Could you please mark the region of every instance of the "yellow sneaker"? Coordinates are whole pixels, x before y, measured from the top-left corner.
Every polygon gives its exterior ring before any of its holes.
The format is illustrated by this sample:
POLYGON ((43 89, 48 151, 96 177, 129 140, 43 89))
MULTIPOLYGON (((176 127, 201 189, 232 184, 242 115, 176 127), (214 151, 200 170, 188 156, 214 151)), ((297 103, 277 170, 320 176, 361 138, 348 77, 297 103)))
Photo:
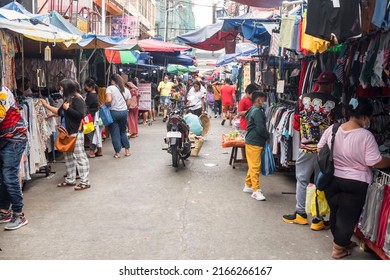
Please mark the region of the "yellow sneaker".
POLYGON ((307 225, 308 223, 307 214, 300 214, 296 212, 294 214, 286 215, 283 216, 283 221, 287 223, 291 223, 303 225, 307 225))
POLYGON ((315 231, 320 231, 325 229, 329 229, 330 227, 329 221, 319 220, 321 219, 315 218, 312 221, 310 228, 315 231))

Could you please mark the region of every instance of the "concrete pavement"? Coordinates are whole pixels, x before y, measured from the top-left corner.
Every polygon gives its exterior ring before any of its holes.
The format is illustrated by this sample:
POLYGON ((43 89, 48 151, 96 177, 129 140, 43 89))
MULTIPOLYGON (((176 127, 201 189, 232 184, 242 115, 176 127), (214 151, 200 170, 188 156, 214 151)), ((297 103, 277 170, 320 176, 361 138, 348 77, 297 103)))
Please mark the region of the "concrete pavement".
MULTIPOLYGON (((65 169, 64 163, 52 164, 56 174, 46 178, 39 174, 28 184, 24 193, 25 205, 24 211, 29 221, 28 225, 18 230, 9 232, 0 230, 0 259, 54 259, 58 260, 77 259, 128 259, 133 260, 206 259, 275 259, 290 260, 331 259, 332 237, 330 231, 312 232, 308 226, 285 224, 280 217, 295 210, 295 196, 281 192, 295 192, 295 179, 292 173, 276 173, 269 177, 261 177, 262 190, 268 201, 260 202, 252 199, 249 194, 242 192, 246 170, 245 165, 232 169, 229 165, 230 149, 222 149, 220 143, 222 133, 230 131, 232 127, 220 125, 220 119, 211 119, 211 130, 205 141, 199 157, 190 157, 185 168, 181 166, 178 170, 172 169, 170 155, 162 150, 165 127, 160 118, 152 126, 140 125, 139 137, 131 140, 132 157, 115 159, 110 139, 104 143, 103 157, 90 159, 92 188, 84 191, 75 191, 71 188, 57 188, 56 184, 62 182, 65 169)), ((345 259, 376 259, 375 255, 354 248, 352 255, 345 259)))

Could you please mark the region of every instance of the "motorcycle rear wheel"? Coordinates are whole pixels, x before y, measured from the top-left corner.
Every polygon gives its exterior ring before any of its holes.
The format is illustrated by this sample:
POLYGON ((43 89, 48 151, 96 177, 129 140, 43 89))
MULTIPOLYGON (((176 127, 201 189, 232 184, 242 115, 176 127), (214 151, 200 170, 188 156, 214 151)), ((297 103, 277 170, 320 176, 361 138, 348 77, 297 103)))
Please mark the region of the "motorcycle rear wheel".
POLYGON ((179 156, 178 146, 176 145, 172 146, 171 147, 172 162, 172 166, 176 168, 178 168, 179 164, 179 160, 180 154, 179 156))

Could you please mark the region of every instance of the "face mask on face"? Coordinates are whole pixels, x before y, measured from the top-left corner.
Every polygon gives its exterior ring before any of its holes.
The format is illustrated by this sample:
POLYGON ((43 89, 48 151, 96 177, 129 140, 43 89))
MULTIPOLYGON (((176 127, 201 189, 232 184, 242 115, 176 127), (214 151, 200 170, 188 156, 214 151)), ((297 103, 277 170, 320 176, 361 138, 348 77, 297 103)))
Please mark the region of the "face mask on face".
POLYGON ((63 95, 63 91, 61 90, 59 90, 59 93, 62 97, 63 95))

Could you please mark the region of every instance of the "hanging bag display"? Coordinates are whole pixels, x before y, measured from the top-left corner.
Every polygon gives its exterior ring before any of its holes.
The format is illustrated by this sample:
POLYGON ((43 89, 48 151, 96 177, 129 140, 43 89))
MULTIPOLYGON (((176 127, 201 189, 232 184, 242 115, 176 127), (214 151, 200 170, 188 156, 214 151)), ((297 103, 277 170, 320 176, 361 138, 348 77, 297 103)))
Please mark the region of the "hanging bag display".
POLYGON ((109 109, 106 104, 103 104, 100 109, 99 111, 99 115, 102 120, 103 124, 106 126, 108 126, 113 123, 113 121, 110 110, 109 109))
POLYGON ((332 133, 331 146, 330 148, 327 143, 323 146, 318 155, 318 162, 319 168, 323 176, 319 176, 317 183, 317 189, 322 190, 326 189, 331 183, 333 179, 334 175, 334 170, 333 153, 335 137, 337 131, 341 124, 339 123, 335 123, 332 129, 332 133))
POLYGON ((275 170, 275 163, 274 158, 272 152, 271 145, 270 147, 269 143, 266 143, 262 152, 261 159, 261 171, 262 175, 267 176, 271 175, 275 170))
POLYGON ((94 131, 95 130, 94 125, 93 119, 91 115, 92 114, 87 114, 83 119, 82 121, 83 125, 83 132, 84 134, 88 134, 94 131))
POLYGON ((61 126, 59 126, 58 129, 58 135, 55 142, 55 147, 56 147, 58 151, 63 152, 69 153, 74 151, 75 146, 77 137, 77 135, 69 135, 68 132, 65 127, 61 126))

